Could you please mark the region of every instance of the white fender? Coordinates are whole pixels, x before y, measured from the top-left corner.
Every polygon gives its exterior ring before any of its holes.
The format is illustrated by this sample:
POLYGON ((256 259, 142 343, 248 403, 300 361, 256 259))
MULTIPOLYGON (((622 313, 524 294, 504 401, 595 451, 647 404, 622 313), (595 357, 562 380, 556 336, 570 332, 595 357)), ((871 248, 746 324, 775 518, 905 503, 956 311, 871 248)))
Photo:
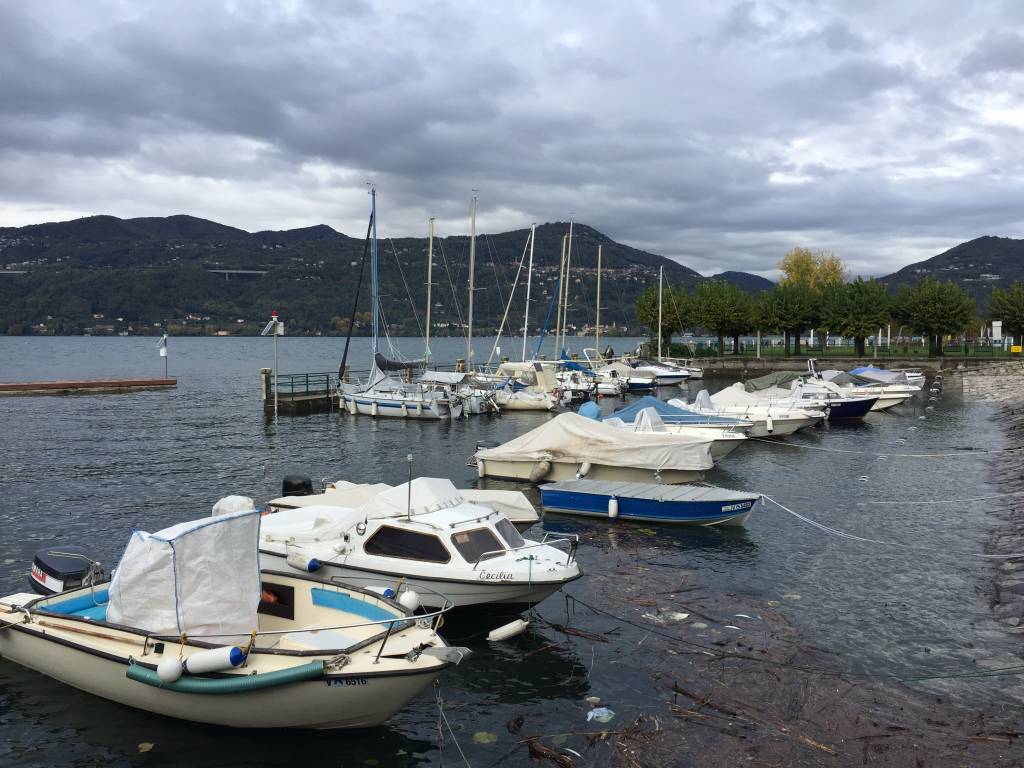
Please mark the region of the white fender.
POLYGON ((402 416, 408 418, 409 414, 408 408, 405 402, 403 401, 401 405, 401 408, 402 416))
POLYGON ((485 460, 481 458, 477 458, 477 473, 479 478, 485 478, 485 460))
POLYGON ((577 472, 577 479, 585 477, 589 472, 591 470, 592 466, 590 461, 584 461, 580 466, 577 472))
POLYGON ((769 434, 773 432, 774 428, 773 417, 769 414, 766 420, 766 427, 769 434))
POLYGON ((184 671, 190 674, 200 674, 233 668, 238 666, 244 662, 246 655, 239 647, 227 646, 199 652, 187 657, 183 665, 184 671))
POLYGON ((493 630, 488 634, 487 638, 490 642, 506 640, 521 634, 528 626, 529 622, 520 618, 493 630))
POLYGON ((619 506, 617 498, 611 497, 608 502, 608 514, 609 518, 614 519, 618 517, 619 513, 619 506))
POLYGON ((529 481, 535 483, 539 482, 547 476, 551 469, 551 462, 547 460, 542 460, 534 467, 529 476, 529 481))
POLYGON ((375 417, 378 415, 378 404, 376 400, 371 402, 371 415, 375 417))

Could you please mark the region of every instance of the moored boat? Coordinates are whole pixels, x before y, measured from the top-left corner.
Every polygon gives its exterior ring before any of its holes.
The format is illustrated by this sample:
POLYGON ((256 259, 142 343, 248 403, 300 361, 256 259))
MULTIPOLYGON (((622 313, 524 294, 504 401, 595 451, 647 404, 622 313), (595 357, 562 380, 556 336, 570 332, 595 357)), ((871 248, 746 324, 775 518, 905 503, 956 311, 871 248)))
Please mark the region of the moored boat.
POLYGON ((542 504, 545 509, 569 514, 614 519, 675 523, 706 526, 744 524, 759 499, 759 494, 730 490, 702 484, 668 486, 656 484, 604 482, 581 479, 541 485, 542 504))
POLYGON ((45 597, 18 593, 0 599, 0 655, 89 693, 138 709, 200 723, 247 728, 349 728, 374 726, 386 720, 463 653, 447 646, 435 630, 438 614, 419 617, 394 601, 365 590, 330 584, 299 575, 258 570, 257 541, 260 515, 253 511, 183 523, 153 534, 135 532, 112 580, 45 597))

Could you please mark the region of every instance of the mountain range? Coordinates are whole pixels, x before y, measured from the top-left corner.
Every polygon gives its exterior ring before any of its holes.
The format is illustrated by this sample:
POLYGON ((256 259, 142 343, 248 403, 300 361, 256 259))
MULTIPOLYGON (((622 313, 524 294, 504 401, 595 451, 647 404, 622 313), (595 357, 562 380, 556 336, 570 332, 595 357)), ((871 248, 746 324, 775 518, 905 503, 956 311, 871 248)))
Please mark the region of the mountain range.
MULTIPOLYGON (((100 216, 0 230, 0 332, 155 332, 168 323, 178 332, 256 333, 274 308, 289 322, 289 333, 341 333, 347 329, 364 247, 363 237, 353 238, 324 225, 281 231, 248 232, 193 216, 130 218, 100 216)), ((594 324, 598 246, 602 246, 602 324, 619 333, 640 333, 633 311, 636 297, 657 279, 659 268, 664 267, 666 283, 694 286, 707 278, 673 260, 616 242, 586 224, 573 225, 568 322, 572 331, 594 324)), ((378 247, 383 311, 392 335, 420 334, 425 320, 427 238, 380 238, 378 247)), ((529 234, 526 229, 478 236, 474 324, 480 334, 498 328, 529 234)), ((432 335, 460 334, 465 323, 469 237, 434 239, 432 335)), ((533 332, 542 326, 557 280, 563 238, 569 223, 555 222, 536 227, 530 325, 533 332)), ((771 288, 771 281, 743 272, 726 272, 719 276, 748 290, 771 288)), ((509 313, 511 327, 523 327, 524 273, 509 313)), ((368 332, 369 289, 364 281, 355 333, 368 332)))
MULTIPOLYGON (((169 325, 175 333, 258 333, 274 308, 288 321, 289 334, 344 333, 347 329, 365 242, 323 225, 280 231, 250 232, 188 215, 125 219, 104 215, 0 230, 0 333, 156 333, 169 325)), ((724 271, 709 279, 671 259, 618 243, 588 225, 573 225, 569 328, 580 331, 594 324, 598 245, 602 247, 602 324, 608 333, 641 334, 634 316, 635 299, 664 269, 666 282, 692 288, 708 279, 726 280, 752 293, 772 288, 773 282, 748 272, 724 271)), ((985 306, 992 287, 1024 278, 1024 241, 985 235, 879 279, 896 288, 927 276, 954 280, 985 306)), ((379 255, 382 307, 392 335, 420 335, 425 321, 427 238, 380 238, 379 255)), ((529 235, 526 229, 478 236, 474 324, 479 333, 493 332, 499 325, 529 235)), ((432 310, 432 335, 460 335, 465 324, 469 237, 435 238, 432 310)), ((537 226, 530 317, 531 332, 541 329, 554 293, 563 238, 569 223, 555 222, 537 226)), ((369 333, 369 268, 364 276, 354 333, 369 333)), ((508 314, 511 328, 523 327, 523 274, 508 314)))

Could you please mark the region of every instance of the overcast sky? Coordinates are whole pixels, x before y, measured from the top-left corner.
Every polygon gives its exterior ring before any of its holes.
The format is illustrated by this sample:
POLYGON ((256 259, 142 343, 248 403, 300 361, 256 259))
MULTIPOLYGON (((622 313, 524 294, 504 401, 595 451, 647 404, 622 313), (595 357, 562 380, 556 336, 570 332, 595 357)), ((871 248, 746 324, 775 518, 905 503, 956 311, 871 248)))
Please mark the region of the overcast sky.
POLYGON ((378 184, 381 235, 425 235, 427 216, 437 215, 440 235, 467 233, 470 190, 479 190, 478 232, 495 232, 574 217, 625 243, 669 256, 706 274, 734 268, 772 276, 780 256, 795 245, 834 251, 859 274, 883 274, 982 234, 1024 237, 1024 3, 935 0, 889 2, 599 2, 519 3, 369 2, 17 1, 0 3, 0 227, 105 213, 125 217, 189 213, 253 231, 324 223, 358 237, 368 211, 364 181, 378 184))

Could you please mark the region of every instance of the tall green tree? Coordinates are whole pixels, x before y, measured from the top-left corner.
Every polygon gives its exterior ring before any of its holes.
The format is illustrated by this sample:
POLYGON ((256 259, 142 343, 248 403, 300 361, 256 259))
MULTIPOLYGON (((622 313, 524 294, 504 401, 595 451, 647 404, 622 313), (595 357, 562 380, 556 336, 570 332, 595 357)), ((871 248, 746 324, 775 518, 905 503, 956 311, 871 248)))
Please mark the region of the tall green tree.
POLYGON ((911 286, 902 288, 893 300, 893 318, 928 338, 929 356, 942 355, 942 336, 960 332, 972 323, 975 312, 975 301, 952 281, 940 282, 931 278, 927 278, 911 286))
POLYGON ((885 285, 874 280, 864 280, 859 276, 854 282, 827 286, 822 292, 820 323, 822 327, 854 339, 855 354, 862 357, 865 353, 865 341, 867 337, 877 332, 879 327, 887 323, 890 318, 891 299, 885 285))
POLYGON ((732 283, 712 280, 701 283, 694 296, 695 320, 698 325, 717 334, 719 356, 724 354, 724 336, 732 336, 734 354, 739 353, 739 335, 750 332, 754 325, 754 302, 750 295, 732 283))
POLYGON ((802 331, 816 327, 820 311, 820 295, 804 282, 781 283, 769 292, 767 298, 763 298, 759 314, 761 320, 770 319, 773 326, 764 326, 768 329, 782 331, 785 336, 785 355, 790 355, 790 342, 795 336, 795 354, 800 355, 800 335, 802 331))
MULTIPOLYGON (((660 333, 663 345, 668 345, 671 341, 672 334, 692 325, 693 310, 691 300, 683 286, 673 287, 666 285, 663 289, 660 333)), ((635 310, 637 320, 648 328, 651 340, 656 343, 659 333, 658 320, 659 314, 658 307, 659 297, 657 285, 651 285, 636 299, 635 310)))
POLYGON ((989 315, 992 320, 1002 320, 1004 332, 1019 339, 1024 335, 1024 283, 1016 280, 1009 289, 993 288, 989 303, 989 315))

